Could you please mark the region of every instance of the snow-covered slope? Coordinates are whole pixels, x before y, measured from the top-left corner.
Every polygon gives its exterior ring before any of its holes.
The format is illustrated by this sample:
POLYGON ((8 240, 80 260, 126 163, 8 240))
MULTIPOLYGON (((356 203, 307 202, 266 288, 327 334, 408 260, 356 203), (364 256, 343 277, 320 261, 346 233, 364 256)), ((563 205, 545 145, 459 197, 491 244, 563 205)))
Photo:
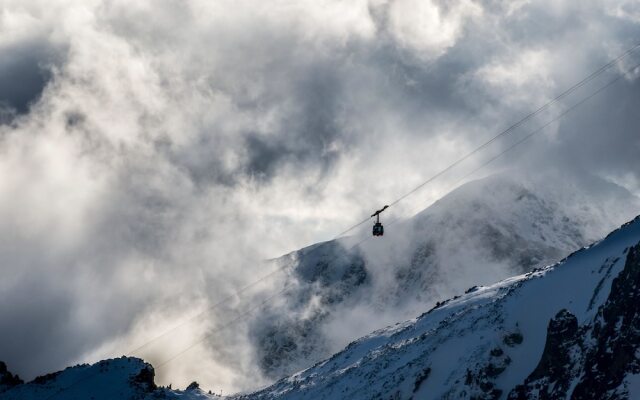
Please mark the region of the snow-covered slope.
POLYGON ((92 365, 80 365, 68 368, 62 371, 38 377, 31 382, 25 384, 18 382, 4 388, 0 388, 0 400, 85 400, 89 399, 98 400, 171 399, 189 399, 193 400, 202 399, 219 398, 214 395, 207 395, 194 385, 185 391, 180 391, 157 387, 154 381, 154 369, 148 364, 137 358, 122 357, 117 359, 104 360, 92 365))
POLYGON ((444 302, 418 318, 374 333, 354 342, 329 359, 256 393, 238 397, 244 399, 374 399, 378 398, 409 399, 561 399, 568 398, 613 399, 640 398, 640 284, 640 216, 600 242, 573 254, 558 264, 511 278, 489 286, 470 288, 465 294, 444 302))
POLYGON ((409 220, 387 226, 385 237, 366 241, 353 248, 351 244, 360 240, 351 238, 317 244, 282 257, 274 263, 291 266, 285 304, 264 311, 251 322, 251 334, 259 364, 268 377, 277 378, 307 367, 338 350, 352 340, 382 325, 409 318, 439 301, 452 296, 473 285, 487 284, 555 262, 574 250, 594 241, 640 212, 639 200, 620 187, 596 178, 543 176, 533 180, 512 174, 500 174, 463 185, 409 220))

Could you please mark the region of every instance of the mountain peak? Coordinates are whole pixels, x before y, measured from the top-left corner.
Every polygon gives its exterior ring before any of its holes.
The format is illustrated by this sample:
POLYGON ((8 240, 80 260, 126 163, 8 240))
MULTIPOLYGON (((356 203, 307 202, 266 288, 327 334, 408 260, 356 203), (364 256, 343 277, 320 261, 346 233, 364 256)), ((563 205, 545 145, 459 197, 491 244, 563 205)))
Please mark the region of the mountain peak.
POLYGON ((84 364, 69 367, 61 371, 40 376, 29 382, 16 385, 2 393, 2 398, 8 400, 24 400, 48 398, 50 395, 53 400, 57 397, 65 400, 90 398, 95 400, 120 398, 125 399, 143 395, 154 391, 157 387, 154 382, 155 371, 151 365, 138 358, 124 356, 119 358, 103 360, 92 365, 84 364))

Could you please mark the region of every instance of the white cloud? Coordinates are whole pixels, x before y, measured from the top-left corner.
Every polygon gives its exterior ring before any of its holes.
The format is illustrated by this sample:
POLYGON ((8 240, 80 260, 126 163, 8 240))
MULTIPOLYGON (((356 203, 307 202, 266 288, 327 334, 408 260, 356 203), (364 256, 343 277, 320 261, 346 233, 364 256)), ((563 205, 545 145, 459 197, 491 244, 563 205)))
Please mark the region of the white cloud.
POLYGON ((453 46, 460 37, 465 26, 470 20, 480 18, 482 14, 482 7, 475 2, 469 0, 441 3, 435 1, 405 0, 397 0, 389 3, 389 22, 391 35, 404 47, 427 59, 434 59, 442 55, 448 49, 453 46))
POLYGON ((609 14, 616 17, 630 20, 636 22, 640 22, 640 5, 638 2, 630 0, 609 0, 605 2, 605 6, 609 14))
POLYGON ((483 66, 476 73, 476 79, 490 86, 503 97, 504 103, 542 104, 555 87, 552 75, 551 53, 543 49, 519 49, 502 57, 483 66))
MULTIPOLYGON (((332 236, 386 202, 393 200, 477 145, 498 129, 582 74, 580 65, 599 66, 612 43, 624 49, 628 36, 617 29, 639 32, 633 18, 608 27, 599 14, 583 16, 606 34, 601 41, 582 25, 550 20, 551 34, 527 24, 542 11, 527 3, 512 12, 474 2, 353 1, 256 2, 252 1, 4 1, 0 2, 0 60, 19 60, 23 53, 38 55, 1 72, 3 79, 36 86, 26 111, 3 106, 5 89, 0 94, 0 304, 12 304, 0 314, 5 339, 0 344, 0 358, 28 377, 66 366, 70 361, 89 361, 105 348, 117 353, 147 339, 198 307, 205 307, 266 272, 260 261, 332 236), (43 82, 23 74, 25 63, 51 72, 43 82), (566 61, 566 48, 573 45, 557 38, 587 36, 566 61), (495 29, 511 48, 485 34, 495 29), (40 348, 44 331, 51 346, 40 348), (424 65, 414 60, 433 60, 424 65)), ((598 142, 598 129, 585 129, 585 148, 576 149, 575 162, 636 183, 639 173, 626 119, 606 143, 598 142), (597 151, 605 161, 594 165, 591 153, 597 151)), ((244 388, 255 384, 251 353, 242 334, 224 333, 204 349, 224 355, 228 373, 206 377, 209 387, 244 388)), ((398 216, 408 216, 442 195, 467 169, 436 182, 392 211, 398 216)), ((206 329, 233 315, 232 308, 208 315, 169 348, 154 348, 153 359, 162 359, 206 329)), ((212 357, 197 351, 167 366, 164 372, 175 384, 200 379, 190 367, 212 357)), ((634 104, 632 94, 608 100, 634 104)), ((203 370, 213 371, 222 366, 213 362, 203 370)), ((532 158, 548 154, 532 148, 532 158)), ((569 142, 578 135, 564 130, 569 142)), ((553 148, 566 144, 560 135, 553 148)), ((569 18, 559 7, 553 14, 569 18)))

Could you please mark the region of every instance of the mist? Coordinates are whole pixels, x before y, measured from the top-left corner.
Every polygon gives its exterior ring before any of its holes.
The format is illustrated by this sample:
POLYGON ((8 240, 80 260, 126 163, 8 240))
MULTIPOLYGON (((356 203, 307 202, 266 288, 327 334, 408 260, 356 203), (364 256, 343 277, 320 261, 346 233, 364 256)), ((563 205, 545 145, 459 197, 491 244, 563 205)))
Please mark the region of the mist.
MULTIPOLYGON (((126 354, 171 328, 179 327, 135 353, 158 366, 194 344, 202 342, 157 369, 158 383, 184 386, 196 379, 206 388, 228 392, 252 388, 268 382, 256 364, 247 321, 234 319, 279 291, 287 276, 270 279, 212 311, 210 307, 271 270, 266 261, 317 242, 325 241, 405 193, 627 49, 640 38, 640 11, 634 1, 457 1, 451 2, 403 0, 266 2, 234 1, 72 1, 0 0, 0 359, 26 380, 73 364, 126 354)), ((483 153, 390 209, 387 217, 402 220, 416 214, 465 181, 495 172, 516 170, 525 175, 593 176, 640 196, 638 67, 640 53, 633 53, 588 86, 553 107, 483 153), (472 177, 465 174, 621 73, 625 78, 472 177)), ((361 324, 334 328, 339 345, 377 326, 361 324)), ((610 185, 585 183, 594 199, 614 197, 610 185)), ((604 232, 612 222, 604 216, 592 232, 604 232)), ((340 311, 362 316, 377 309, 372 308, 340 311)), ((400 315, 391 311, 379 320, 388 324, 400 315)), ((424 301, 400 316, 423 312, 424 301)), ((620 214, 637 211, 630 202, 620 214)), ((410 238, 398 236, 396 248, 410 238)), ((275 296, 274 307, 287 299, 275 296)))

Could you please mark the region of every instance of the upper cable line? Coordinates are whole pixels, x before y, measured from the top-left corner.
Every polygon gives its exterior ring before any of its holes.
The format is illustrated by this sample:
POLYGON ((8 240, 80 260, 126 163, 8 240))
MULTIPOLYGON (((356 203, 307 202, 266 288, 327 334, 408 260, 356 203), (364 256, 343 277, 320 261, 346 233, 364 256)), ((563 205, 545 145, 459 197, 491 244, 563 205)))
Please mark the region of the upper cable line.
MULTIPOLYGON (((457 166, 494 142, 500 138, 510 133, 561 100, 593 80, 640 47, 640 42, 633 46, 618 56, 602 66, 546 103, 489 139, 430 177, 392 202, 388 203, 388 207, 394 206, 457 166)), ((358 227, 367 222, 373 215, 348 228, 337 235, 334 239, 341 237, 358 227)))

